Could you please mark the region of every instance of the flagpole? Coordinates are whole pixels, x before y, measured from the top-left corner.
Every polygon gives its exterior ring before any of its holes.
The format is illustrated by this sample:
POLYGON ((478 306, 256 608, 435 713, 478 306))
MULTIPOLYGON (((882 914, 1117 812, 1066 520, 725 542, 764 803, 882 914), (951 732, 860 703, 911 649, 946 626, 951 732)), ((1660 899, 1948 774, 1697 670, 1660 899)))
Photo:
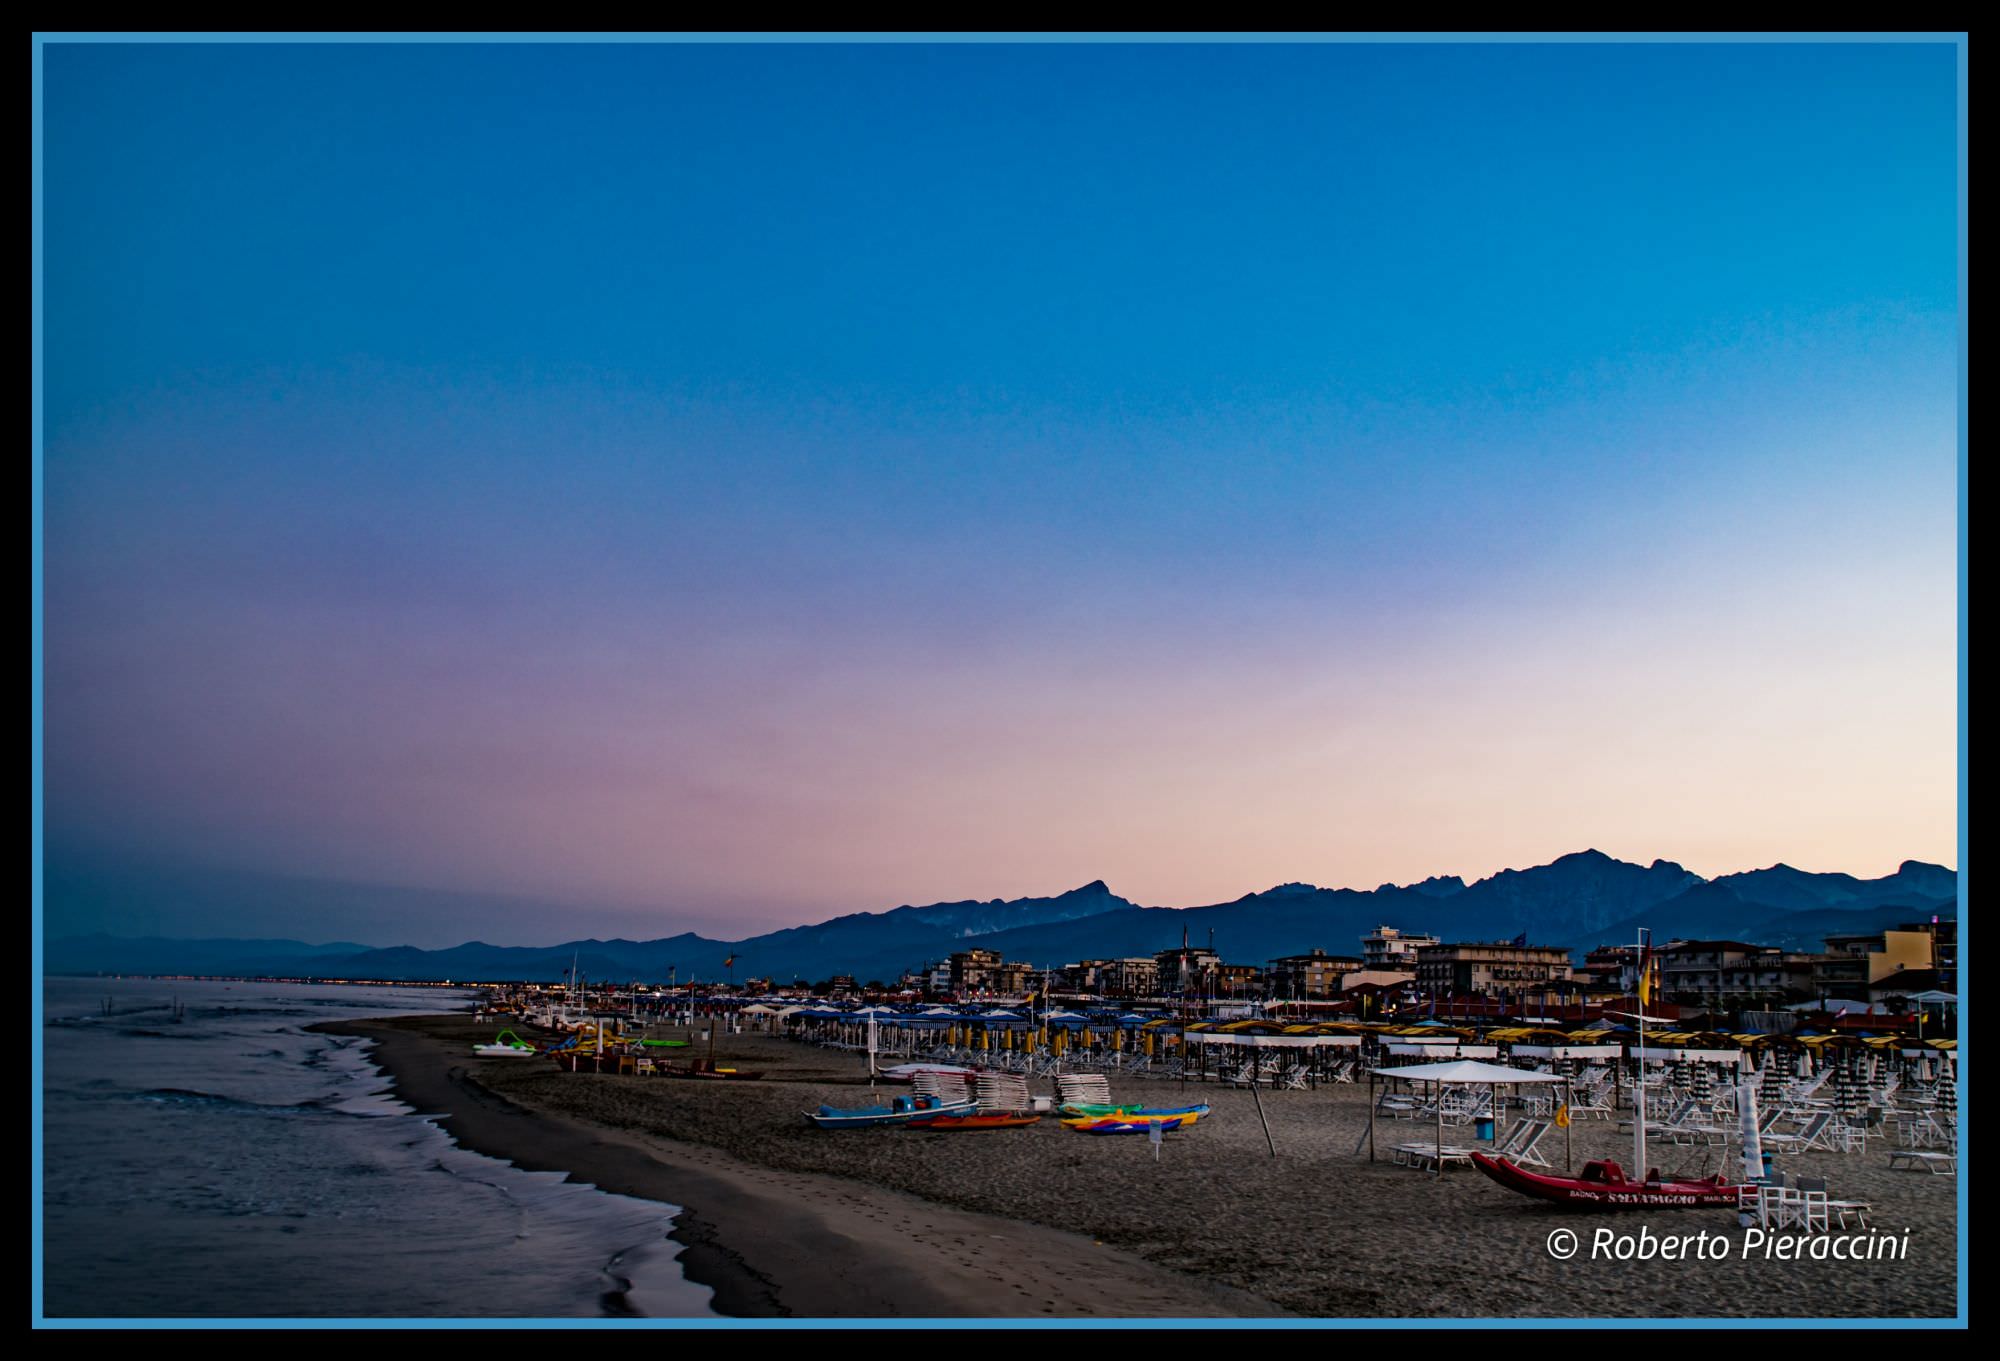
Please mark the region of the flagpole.
POLYGON ((1645 928, 1638 928, 1639 975, 1638 992, 1639 1000, 1637 1060, 1635 1078, 1635 1160, 1634 1177, 1643 1182, 1647 1176, 1645 1076, 1646 1015, 1650 1000, 1650 979, 1651 969, 1649 931, 1645 928))

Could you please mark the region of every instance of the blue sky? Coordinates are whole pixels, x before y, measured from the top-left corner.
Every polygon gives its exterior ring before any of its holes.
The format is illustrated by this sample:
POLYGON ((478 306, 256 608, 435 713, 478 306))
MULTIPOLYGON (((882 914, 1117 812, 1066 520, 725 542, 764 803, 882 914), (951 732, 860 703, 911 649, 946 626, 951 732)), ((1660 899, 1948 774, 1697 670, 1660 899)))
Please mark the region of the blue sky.
POLYGON ((1362 884, 1531 863, 1588 844, 1717 873, 1778 860, 1871 874, 1951 854, 1955 555, 1956 55, 1951 45, 51 46, 45 53, 48 807, 52 852, 574 901, 580 928, 768 924, 905 901, 1054 891, 1099 876, 1141 901, 1198 903, 1287 880, 1362 884))

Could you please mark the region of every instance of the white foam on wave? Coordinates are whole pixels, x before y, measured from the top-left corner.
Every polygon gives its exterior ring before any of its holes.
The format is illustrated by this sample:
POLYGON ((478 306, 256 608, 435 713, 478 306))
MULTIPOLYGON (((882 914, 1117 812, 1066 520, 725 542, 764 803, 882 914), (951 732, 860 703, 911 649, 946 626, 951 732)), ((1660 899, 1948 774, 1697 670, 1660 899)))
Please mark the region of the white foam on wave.
MULTIPOLYGON (((322 1010, 323 987, 284 984, 232 990, 226 1006, 204 993, 222 985, 181 984, 188 1019, 142 1035, 120 1025, 52 1026, 47 1033, 45 1161, 45 1310, 52 1316, 353 1317, 567 1317, 639 1312, 654 1316, 710 1316, 712 1291, 684 1280, 668 1233, 676 1207, 614 1195, 467 1151, 398 1098, 360 1041, 305 1031, 316 1021, 367 1012, 350 989, 322 1010)), ((378 1016, 441 1009, 436 991, 366 990, 378 1016)), ((112 986, 103 980, 49 980, 51 993, 67 984, 80 993, 49 1007, 51 1014, 86 1014, 112 986)), ((164 985, 124 979, 113 1011, 137 1010, 164 985)))

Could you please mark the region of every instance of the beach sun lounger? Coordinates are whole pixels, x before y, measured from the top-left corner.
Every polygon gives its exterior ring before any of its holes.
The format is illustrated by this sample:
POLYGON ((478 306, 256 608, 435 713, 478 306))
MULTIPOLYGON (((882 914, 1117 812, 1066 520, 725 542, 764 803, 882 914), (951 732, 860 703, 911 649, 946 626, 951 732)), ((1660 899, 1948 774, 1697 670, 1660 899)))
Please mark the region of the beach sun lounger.
POLYGON ((1453 1145, 1438 1146, 1433 1143, 1414 1142, 1396 1145, 1392 1150, 1392 1160, 1396 1165, 1440 1172, 1446 1167, 1453 1165, 1472 1166, 1471 1150, 1453 1145))
POLYGON ((1890 1150, 1888 1155, 1890 1168, 1919 1171, 1935 1175, 1955 1175, 1957 1158, 1954 1153, 1907 1149, 1890 1150))

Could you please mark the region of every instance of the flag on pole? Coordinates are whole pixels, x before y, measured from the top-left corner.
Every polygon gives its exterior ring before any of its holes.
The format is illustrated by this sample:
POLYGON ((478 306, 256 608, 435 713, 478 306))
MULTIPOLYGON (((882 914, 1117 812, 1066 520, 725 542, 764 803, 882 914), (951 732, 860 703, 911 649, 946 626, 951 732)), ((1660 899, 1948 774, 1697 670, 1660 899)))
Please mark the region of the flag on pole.
POLYGON ((1524 931, 1513 940, 1512 945, 1519 947, 1526 947, 1528 944, 1528 933, 1524 931))
POLYGON ((1642 1012, 1652 999, 1653 972, 1655 965, 1653 953, 1649 945, 1642 951, 1639 964, 1638 997, 1642 1012))

